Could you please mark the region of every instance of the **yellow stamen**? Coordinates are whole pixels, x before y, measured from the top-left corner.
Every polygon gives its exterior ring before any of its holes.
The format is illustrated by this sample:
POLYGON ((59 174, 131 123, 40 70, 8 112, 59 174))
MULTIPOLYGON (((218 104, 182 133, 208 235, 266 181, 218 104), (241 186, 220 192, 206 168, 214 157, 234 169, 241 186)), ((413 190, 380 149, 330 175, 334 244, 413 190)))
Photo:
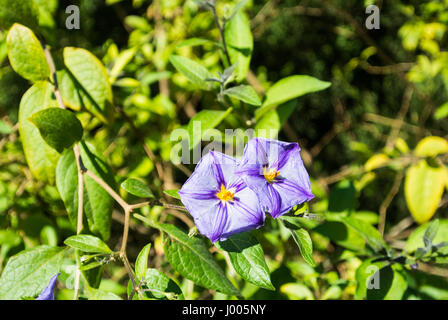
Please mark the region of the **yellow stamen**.
POLYGON ((221 185, 221 190, 215 195, 222 201, 232 201, 234 197, 234 192, 233 188, 228 190, 227 191, 224 185, 221 185))
POLYGON ((274 181, 276 177, 280 174, 280 172, 276 170, 271 168, 269 169, 266 167, 264 167, 264 169, 263 174, 266 180, 266 181, 270 183, 274 181))

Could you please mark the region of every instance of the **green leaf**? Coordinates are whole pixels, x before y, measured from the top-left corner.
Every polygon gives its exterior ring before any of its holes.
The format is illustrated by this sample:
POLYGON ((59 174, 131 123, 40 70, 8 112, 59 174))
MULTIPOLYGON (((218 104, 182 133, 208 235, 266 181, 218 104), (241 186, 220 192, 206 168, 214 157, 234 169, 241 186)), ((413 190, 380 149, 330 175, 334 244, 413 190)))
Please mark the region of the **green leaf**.
POLYGON ((33 114, 29 119, 38 129, 42 137, 48 145, 60 153, 65 149, 70 147, 77 141, 81 140, 83 133, 83 129, 81 123, 73 113, 67 110, 59 108, 47 108, 33 114))
POLYGON ((145 275, 145 273, 148 267, 148 258, 151 246, 151 243, 149 243, 141 250, 136 260, 135 267, 135 271, 137 280, 140 281, 145 275))
POLYGON ((397 266, 392 266, 391 268, 389 261, 378 261, 372 262, 376 259, 372 258, 366 260, 360 265, 356 271, 355 277, 357 282, 357 285, 355 295, 355 299, 360 300, 366 299, 375 300, 388 300, 401 299, 407 286, 402 270, 397 266))
POLYGON ((227 19, 227 20, 231 20, 239 10, 245 6, 249 1, 250 0, 241 0, 236 4, 232 10, 232 11, 227 19))
MULTIPOLYGON (((413 253, 419 248, 424 248, 425 246, 424 241, 425 233, 428 238, 433 236, 430 234, 434 234, 432 241, 432 246, 448 241, 448 219, 439 219, 438 227, 436 233, 434 233, 434 229, 428 231, 432 223, 433 222, 428 222, 422 225, 415 229, 409 237, 406 243, 404 250, 409 253, 413 253)), ((438 255, 434 258, 437 263, 448 263, 448 246, 445 246, 436 250, 438 255)))
POLYGON ((239 292, 226 277, 224 272, 211 255, 203 240, 198 237, 189 237, 187 233, 173 225, 163 224, 156 223, 140 215, 135 214, 136 218, 150 225, 151 227, 156 228, 168 235, 164 242, 164 249, 166 257, 172 267, 184 277, 193 281, 198 285, 215 290, 230 295, 239 295, 239 292))
POLYGON ((58 0, 33 0, 33 2, 37 5, 38 9, 39 17, 39 27, 46 28, 55 28, 56 26, 55 20, 54 17, 56 13, 58 6, 58 0))
POLYGON ((379 289, 367 289, 367 294, 366 296, 367 300, 400 300, 403 296, 408 286, 405 275, 398 265, 391 265, 383 268, 379 270, 379 289))
MULTIPOLYGON (((110 235, 111 219, 114 201, 108 193, 90 177, 85 175, 84 178, 84 211, 90 231, 104 240, 108 240, 110 235)), ((72 150, 66 150, 62 155, 58 163, 56 171, 56 185, 67 210, 70 221, 76 227, 77 219, 78 195, 78 177, 76 161, 72 150)), ((115 185, 114 178, 108 166, 92 145, 82 142, 79 144, 82 161, 85 167, 101 178, 113 189, 115 185)))
POLYGON ((364 165, 364 169, 368 172, 369 171, 371 171, 383 166, 390 161, 390 159, 386 154, 380 153, 374 155, 367 160, 364 165))
POLYGON ((57 107, 57 102, 52 97, 53 93, 53 89, 51 84, 45 81, 41 81, 34 84, 31 88, 26 91, 21 100, 19 108, 19 131, 26 159, 31 172, 36 179, 53 184, 55 180, 55 170, 60 154, 55 150, 46 144, 40 134, 38 129, 27 119, 35 113, 43 109, 57 107))
POLYGON ((437 233, 439 225, 439 220, 437 219, 433 221, 432 221, 427 228, 424 234, 423 240, 426 248, 431 248, 433 243, 433 240, 435 236, 437 233))
POLYGON ((0 246, 3 245, 7 245, 13 247, 21 243, 21 237, 15 232, 11 230, 0 230, 0 246))
POLYGON ((414 154, 421 157, 432 157, 436 156, 440 154, 448 153, 448 141, 442 137, 434 136, 429 136, 419 141, 414 151, 414 154))
POLYGON ((114 61, 114 65, 109 74, 110 74, 110 82, 114 83, 116 79, 122 71, 131 61, 133 59, 137 49, 136 47, 132 47, 121 52, 114 61))
POLYGON ((277 108, 269 111, 264 114, 262 118, 258 120, 254 128, 256 133, 256 137, 263 137, 272 139, 276 139, 283 125, 288 119, 296 107, 297 105, 297 100, 292 100, 281 105, 277 108))
POLYGON ((235 234, 227 240, 217 244, 219 248, 226 251, 229 255, 230 260, 236 272, 245 280, 257 286, 274 291, 275 289, 271 282, 269 269, 265 261, 263 249, 257 240, 248 231, 243 233, 235 234))
POLYGON ((356 202, 356 190, 354 186, 353 181, 349 180, 343 180, 334 187, 331 191, 329 197, 328 212, 339 214, 349 214, 354 210, 356 202))
POLYGON ((38 23, 39 11, 37 6, 33 0, 0 0, 0 28, 6 30, 10 28, 15 22, 25 25, 33 29, 37 27, 38 23))
POLYGON ((204 89, 208 89, 209 85, 206 81, 206 79, 213 77, 208 70, 203 66, 196 62, 188 58, 180 56, 175 55, 171 55, 169 59, 171 63, 176 69, 178 71, 184 75, 188 80, 204 89))
POLYGON ((81 271, 86 271, 91 270, 98 267, 102 266, 104 263, 101 261, 95 261, 90 263, 82 265, 80 268, 81 271))
POLYGON ((405 198, 408 207, 413 217, 417 223, 421 224, 431 219, 431 217, 435 214, 443 194, 448 176, 447 170, 445 166, 434 167, 429 165, 426 160, 422 160, 415 165, 413 165, 407 170, 404 185, 405 198))
MULTIPOLYGON (((63 52, 64 62, 73 77, 76 81, 74 86, 77 90, 81 104, 76 106, 80 109, 82 106, 103 122, 107 124, 111 123, 113 119, 113 98, 112 91, 107 71, 99 59, 88 51, 80 48, 66 47, 63 52)), ((61 82, 62 87, 71 79, 67 78, 61 82)), ((61 89, 61 92, 65 92, 65 89, 61 89)))
POLYGON ((45 57, 44 51, 39 41, 30 29, 20 24, 14 24, 12 28, 9 30, 6 43, 8 52, 8 57, 11 65, 14 70, 25 79, 35 82, 39 80, 45 80, 49 78, 50 74, 50 70, 45 57))
POLYGON ((151 268, 145 271, 144 276, 144 284, 142 287, 146 297, 158 299, 165 299, 163 298, 174 299, 179 298, 183 299, 183 294, 177 283, 172 280, 167 276, 158 270, 151 268))
POLYGON ((2 273, 0 280, 0 299, 5 300, 18 300, 24 297, 34 297, 41 293, 44 288, 48 285, 50 278, 60 271, 60 269, 65 250, 59 247, 52 247, 44 245, 22 251, 18 254, 10 258, 2 273))
POLYGON ((225 37, 231 62, 232 65, 237 63, 235 72, 237 81, 240 82, 245 79, 250 66, 251 57, 253 49, 253 38, 250 27, 250 21, 247 16, 243 11, 238 11, 229 22, 225 25, 225 37))
POLYGON ((52 246, 57 246, 58 242, 58 235, 56 230, 53 226, 49 225, 47 225, 43 227, 40 232, 40 236, 42 244, 44 244, 52 246))
POLYGON ((92 103, 88 98, 84 92, 82 88, 68 70, 64 69, 57 71, 57 76, 59 88, 61 95, 63 101, 66 107, 79 112, 84 104, 92 103))
POLYGON ((321 298, 323 300, 337 300, 341 298, 342 294, 342 290, 340 286, 336 285, 332 285, 324 292, 321 298))
POLYGON ((242 101, 252 105, 259 106, 261 105, 261 101, 259 97, 255 91, 251 86, 247 85, 242 85, 234 87, 224 90, 223 93, 228 96, 242 101))
POLYGON ((88 299, 91 300, 122 300, 119 296, 111 292, 109 292, 97 289, 92 288, 88 288, 88 299))
POLYGON ((175 46, 177 47, 175 48, 180 48, 185 46, 189 46, 193 47, 194 46, 198 46, 208 44, 216 44, 216 43, 207 39, 201 38, 191 38, 184 40, 175 46))
POLYGON ((289 299, 294 300, 314 300, 314 297, 311 291, 306 285, 299 283, 285 283, 287 284, 283 284, 280 288, 280 292, 288 296, 289 299))
POLYGON ((0 134, 8 134, 12 133, 12 129, 7 123, 0 119, 0 134))
POLYGON ((203 137, 207 134, 207 130, 215 128, 219 124, 229 115, 233 108, 229 108, 225 111, 207 110, 203 110, 196 114, 190 121, 187 128, 189 136, 189 141, 190 149, 193 149, 196 145, 200 143, 203 137))
POLYGON ((361 220, 351 216, 349 217, 341 217, 341 221, 343 222, 361 234, 370 246, 377 252, 388 248, 387 244, 386 244, 378 230, 371 225, 361 220))
POLYGON ((440 120, 448 116, 448 102, 445 102, 445 103, 438 107, 436 111, 433 116, 434 116, 434 119, 439 120, 440 120))
MULTIPOLYGON (((365 248, 365 241, 361 234, 352 228, 348 226, 344 223, 339 221, 327 221, 313 229, 313 231, 317 232, 327 237, 334 242, 339 245, 348 249, 352 250, 356 252, 364 252, 365 248)), ((326 218, 329 219, 329 217, 326 218)))
POLYGON ((266 93, 266 98, 261 108, 256 111, 256 120, 260 119, 266 112, 287 101, 297 98, 306 94, 323 90, 329 87, 331 83, 322 81, 310 76, 304 75, 295 75, 280 80, 273 85, 266 93))
POLYGON ((143 182, 139 180, 132 178, 128 178, 121 184, 121 188, 122 188, 131 194, 143 198, 154 198, 154 195, 147 185, 143 182))
POLYGON ((169 196, 180 200, 181 199, 179 194, 178 193, 179 189, 171 189, 169 190, 164 190, 163 192, 169 196))
POLYGON ((79 235, 71 236, 64 241, 64 244, 84 252, 91 253, 98 253, 111 254, 112 250, 102 240, 97 237, 89 235, 81 234, 79 235))
POLYGON ((310 235, 305 229, 301 228, 299 229, 288 229, 290 230, 294 240, 299 248, 300 251, 305 261, 312 266, 315 266, 316 264, 312 255, 313 251, 312 241, 310 235))

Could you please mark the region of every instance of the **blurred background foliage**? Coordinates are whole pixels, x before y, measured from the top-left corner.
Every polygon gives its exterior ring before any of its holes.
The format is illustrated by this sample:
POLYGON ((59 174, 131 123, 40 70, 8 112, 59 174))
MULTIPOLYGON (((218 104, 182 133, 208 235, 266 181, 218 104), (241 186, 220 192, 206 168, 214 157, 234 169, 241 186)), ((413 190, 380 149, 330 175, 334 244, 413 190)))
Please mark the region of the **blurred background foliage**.
MULTIPOLYGON (((431 158, 423 161, 431 168, 445 167, 448 102, 448 1, 254 0, 245 5, 254 42, 247 81, 261 97, 274 82, 291 75, 304 74, 333 83, 329 89, 297 99, 295 109, 281 127, 278 140, 299 142, 316 198, 310 205, 310 212, 325 214, 329 220, 322 223, 311 220, 303 221, 311 229, 316 266, 312 267, 303 260, 281 222, 270 219, 257 235, 263 246, 276 291, 265 290, 246 283, 242 291, 244 298, 256 299, 356 299, 362 277, 357 276, 369 254, 362 236, 331 218, 332 214, 350 214, 379 229, 387 243, 398 252, 420 246, 427 220, 439 218, 438 242, 448 241, 447 196, 435 197, 436 207, 417 223, 410 212, 414 195, 428 189, 432 194, 440 193, 431 179, 408 177, 408 166, 418 164, 410 155, 423 138, 438 136, 420 147, 420 156, 431 158), (367 30, 365 8, 371 4, 380 6, 380 30, 367 30), (405 188, 405 179, 411 179, 409 189, 405 188), (411 190, 416 184, 421 189, 411 190)), ((64 46, 83 47, 98 56, 107 68, 113 87, 116 116, 113 125, 107 126, 87 114, 80 116, 88 136, 113 169, 118 184, 126 177, 142 178, 157 196, 162 197, 161 190, 180 188, 195 165, 175 165, 170 162, 171 147, 170 132, 185 125, 202 109, 222 109, 213 93, 198 90, 169 64, 169 56, 174 53, 198 61, 214 74, 221 70, 221 52, 213 41, 219 42, 219 32, 210 13, 200 9, 194 1, 172 0, 117 0, 45 1, 35 0, 40 9, 39 24, 41 33, 56 54, 56 64, 60 63, 59 50, 64 46), (66 7, 72 4, 79 5, 81 29, 76 30, 65 29, 66 7), (161 159, 163 179, 158 179, 157 169, 145 152, 144 143, 161 159), (185 42, 193 37, 210 41, 185 42)), ((7 31, 0 32, 0 273, 9 257, 22 250, 41 244, 57 245, 74 232, 55 186, 33 179, 27 166, 17 132, 18 110, 21 97, 30 85, 9 66, 5 39, 7 31)), ((448 299, 448 272, 442 263, 419 263, 417 270, 401 265, 393 265, 393 288, 388 297, 402 299, 448 299)), ((131 225, 128 253, 131 262, 148 242, 154 242, 149 261, 151 267, 161 269, 179 282, 186 299, 223 299, 224 295, 195 286, 175 273, 163 258, 160 234, 134 220, 131 225)), ((126 291, 126 272, 122 266, 108 264, 100 288, 122 296, 126 291)), ((168 214, 159 207, 141 209, 144 213, 186 227, 192 227, 190 220, 168 214)), ((114 210, 110 247, 119 246, 123 220, 121 212, 114 210)), ((67 285, 58 291, 57 299, 72 299, 69 273, 75 266, 68 261, 60 278, 67 285)), ((222 0, 217 2, 218 13, 222 16, 235 2, 222 0)), ((238 127, 238 117, 231 115, 218 128, 238 127)), ((242 280, 228 267, 228 276, 235 281, 242 280)), ((226 258, 216 251, 215 256, 224 266, 226 258)), ((131 201, 136 199, 121 190, 123 196, 131 201)), ((442 193, 448 183, 446 177, 442 182, 442 193)))

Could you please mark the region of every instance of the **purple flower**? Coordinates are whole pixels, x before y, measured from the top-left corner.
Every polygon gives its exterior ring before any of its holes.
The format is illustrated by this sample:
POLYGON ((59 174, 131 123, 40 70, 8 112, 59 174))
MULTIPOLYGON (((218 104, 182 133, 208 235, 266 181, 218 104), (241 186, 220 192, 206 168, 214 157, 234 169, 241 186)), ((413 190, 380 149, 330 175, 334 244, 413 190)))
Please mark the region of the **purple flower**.
POLYGON ((239 175, 235 174, 238 164, 236 160, 224 154, 217 152, 211 151, 201 158, 193 173, 183 186, 179 192, 182 202, 193 217, 199 232, 207 237, 213 242, 226 240, 231 235, 260 227, 264 224, 265 215, 254 192, 248 188, 239 175))
POLYGON ((58 273, 51 278, 48 285, 47 286, 42 292, 35 300, 54 300, 54 288, 57 278, 60 274, 61 273, 58 273))
POLYGON ((311 190, 309 177, 300 155, 300 149, 297 143, 289 143, 262 138, 253 138, 247 144, 240 162, 240 167, 237 173, 241 174, 248 187, 254 191, 257 195, 263 208, 275 218, 291 210, 294 206, 310 200, 314 197, 311 190))

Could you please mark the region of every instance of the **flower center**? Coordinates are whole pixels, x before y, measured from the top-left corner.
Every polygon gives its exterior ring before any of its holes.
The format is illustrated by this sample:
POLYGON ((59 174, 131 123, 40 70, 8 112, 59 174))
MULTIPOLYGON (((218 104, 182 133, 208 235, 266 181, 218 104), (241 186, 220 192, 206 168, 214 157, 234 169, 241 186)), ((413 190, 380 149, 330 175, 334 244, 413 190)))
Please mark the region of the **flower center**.
POLYGON ((224 185, 221 185, 221 190, 215 195, 222 201, 232 201, 234 197, 234 188, 227 190, 224 185))
POLYGON ((275 169, 272 168, 268 169, 267 166, 265 166, 263 172, 264 178, 265 176, 266 181, 270 183, 274 181, 276 177, 281 173, 275 169))

